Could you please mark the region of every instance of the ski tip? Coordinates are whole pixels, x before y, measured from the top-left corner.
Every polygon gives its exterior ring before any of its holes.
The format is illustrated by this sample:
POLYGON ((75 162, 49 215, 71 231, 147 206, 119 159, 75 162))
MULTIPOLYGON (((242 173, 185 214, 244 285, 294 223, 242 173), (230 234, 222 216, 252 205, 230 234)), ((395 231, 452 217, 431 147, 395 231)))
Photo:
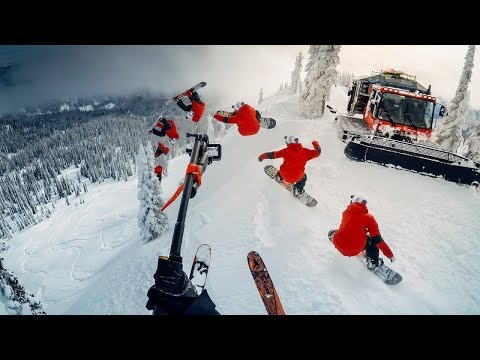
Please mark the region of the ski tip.
POLYGON ((261 257, 256 251, 250 251, 247 255, 247 260, 249 267, 251 270, 257 267, 262 262, 261 257))

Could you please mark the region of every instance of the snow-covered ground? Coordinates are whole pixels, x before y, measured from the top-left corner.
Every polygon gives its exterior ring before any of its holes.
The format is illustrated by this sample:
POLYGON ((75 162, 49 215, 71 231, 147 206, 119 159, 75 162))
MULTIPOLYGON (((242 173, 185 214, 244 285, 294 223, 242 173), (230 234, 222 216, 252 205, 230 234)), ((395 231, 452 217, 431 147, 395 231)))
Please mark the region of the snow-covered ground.
MULTIPOLYGON (((297 96, 269 97, 258 107, 264 114, 277 120, 277 127, 271 130, 263 129, 255 136, 241 137, 233 125, 222 140, 223 158, 208 167, 196 197, 190 200, 182 248, 184 267, 188 273, 195 249, 203 242, 212 246, 212 260, 206 288, 222 314, 266 314, 247 265, 247 252, 257 250, 266 262, 287 314, 480 314, 480 252, 477 247, 480 237, 480 198, 472 188, 404 171, 348 160, 343 153, 344 146, 333 129, 334 115, 328 112, 320 119, 304 120, 298 116, 297 96), (368 208, 378 221, 382 235, 398 259, 390 266, 402 274, 404 281, 393 287, 385 285, 356 258, 342 257, 326 238, 328 230, 337 227, 351 194, 361 194, 368 199, 368 208), (311 147, 312 140, 318 140, 322 148, 321 156, 307 163, 307 191, 320 202, 315 208, 308 208, 264 174, 263 167, 269 163, 279 167, 281 159, 258 162, 257 155, 284 147, 284 135, 296 135, 304 145, 311 147)), ((2 253, 7 268, 12 270, 26 289, 38 296, 48 314, 151 314, 145 307, 148 288, 152 285, 157 255, 168 255, 180 197, 166 209, 171 223, 171 229, 149 243, 139 242, 137 187, 137 177, 125 182, 111 182, 89 187, 82 204, 58 207, 50 218, 16 235, 8 241, 9 249, 2 253)), ((169 174, 163 181, 164 194, 167 199, 175 190, 184 173, 189 157, 184 155, 170 161, 169 174)), ((329 104, 341 112, 346 106, 346 88, 334 87, 329 104)))

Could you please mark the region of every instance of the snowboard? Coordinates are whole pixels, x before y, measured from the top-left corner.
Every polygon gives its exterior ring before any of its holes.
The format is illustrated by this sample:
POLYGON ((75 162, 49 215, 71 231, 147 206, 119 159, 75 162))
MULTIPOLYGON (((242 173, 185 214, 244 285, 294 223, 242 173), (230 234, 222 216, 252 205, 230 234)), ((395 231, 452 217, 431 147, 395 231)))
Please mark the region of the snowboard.
MULTIPOLYGON (((278 171, 275 167, 271 165, 268 165, 264 167, 264 169, 265 173, 276 182, 280 185, 282 186, 293 194, 293 184, 288 183, 284 181, 281 182, 283 183, 278 183, 275 178, 278 172, 278 171)), ((300 196, 294 196, 297 198, 308 207, 313 207, 317 205, 318 201, 313 197, 305 192, 304 193, 299 195, 300 196)))
POLYGON ((204 87, 205 85, 206 87, 206 82, 200 82, 188 90, 187 90, 172 98, 166 101, 165 102, 162 107, 165 107, 170 105, 176 102, 181 98, 187 96, 187 92, 190 91, 192 92, 199 89, 204 87))
POLYGON ((272 280, 261 256, 255 251, 250 251, 247 256, 248 264, 250 270, 260 296, 269 315, 286 315, 272 280))
MULTIPOLYGON (((386 285, 395 285, 402 281, 402 277, 399 273, 392 269, 384 263, 376 268, 372 270, 366 269, 372 272, 383 281, 386 285)), ((361 251, 356 257, 358 259, 367 267, 366 255, 365 254, 365 250, 361 251)), ((333 234, 327 238, 333 243, 333 234)))
MULTIPOLYGON (((386 285, 395 285, 402 281, 402 276, 397 272, 388 266, 385 263, 379 266, 372 270, 366 269, 372 272, 383 281, 386 285)), ((356 257, 367 267, 367 263, 365 255, 365 251, 363 251, 356 257)))
POLYGON ((329 105, 326 105, 330 112, 334 114, 337 112, 334 108, 329 105))
POLYGON ((193 260, 189 277, 190 280, 195 287, 198 294, 202 294, 201 293, 205 287, 211 258, 211 247, 207 244, 203 244, 198 247, 195 255, 193 260))
MULTIPOLYGON (((271 129, 275 127, 276 125, 276 120, 272 118, 266 117, 261 117, 259 123, 260 123, 260 127, 268 129, 271 129)), ((221 117, 226 117, 233 116, 233 112, 225 111, 221 111, 221 110, 216 112, 216 115, 223 116, 221 117)))

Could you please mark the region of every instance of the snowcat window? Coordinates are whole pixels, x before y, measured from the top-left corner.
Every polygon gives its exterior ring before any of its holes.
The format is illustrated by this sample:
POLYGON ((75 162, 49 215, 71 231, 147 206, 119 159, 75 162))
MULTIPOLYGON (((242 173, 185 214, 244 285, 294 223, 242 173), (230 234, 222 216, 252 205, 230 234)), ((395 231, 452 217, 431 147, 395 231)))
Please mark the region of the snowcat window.
POLYGON ((411 126, 415 128, 430 129, 432 124, 434 104, 432 102, 391 93, 383 93, 382 99, 379 107, 378 116, 380 119, 404 125, 411 126))

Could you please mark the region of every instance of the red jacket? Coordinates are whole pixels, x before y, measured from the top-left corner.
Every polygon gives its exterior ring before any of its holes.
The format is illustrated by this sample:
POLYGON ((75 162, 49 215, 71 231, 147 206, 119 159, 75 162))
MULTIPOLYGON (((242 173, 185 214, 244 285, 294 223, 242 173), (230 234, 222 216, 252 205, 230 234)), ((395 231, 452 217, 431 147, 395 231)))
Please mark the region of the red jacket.
POLYGON ((256 114, 255 109, 247 104, 245 104, 239 109, 238 109, 235 115, 228 117, 228 124, 237 124, 239 133, 244 136, 249 136, 258 133, 260 126, 258 119, 256 118, 256 114))
POLYGON ((199 121, 203 114, 206 106, 204 102, 202 101, 199 103, 193 100, 191 102, 192 106, 192 110, 194 113, 193 118, 192 116, 192 121, 197 122, 199 121))
MULTIPOLYGON (((341 253, 346 256, 354 256, 359 254, 365 248, 367 239, 366 237, 368 232, 371 238, 381 235, 378 226, 378 225, 373 215, 369 214, 366 205, 362 203, 351 203, 342 214, 342 220, 339 228, 336 232, 333 238, 333 244, 339 251, 341 253)), ((389 258, 393 257, 393 254, 387 244, 383 240, 376 246, 389 258)))
POLYGON ((158 141, 158 145, 155 153, 154 154, 155 157, 159 157, 162 153, 163 154, 167 155, 169 152, 169 148, 161 143, 159 142, 158 141))
POLYGON ((154 172, 157 174, 162 174, 163 170, 163 167, 161 165, 157 165, 154 169, 154 172))
POLYGON ((304 148, 301 143, 289 143, 285 149, 273 152, 273 158, 283 158, 284 162, 279 169, 281 177, 287 182, 294 183, 302 179, 304 175, 306 162, 319 156, 319 150, 304 148))
MULTIPOLYGON (((173 120, 167 120, 167 121, 170 125, 172 128, 166 131, 166 135, 170 138, 178 139, 179 138, 179 134, 177 130, 176 126, 173 120)), ((157 122, 156 126, 160 128, 161 129, 163 128, 163 124, 161 122, 157 122)))

